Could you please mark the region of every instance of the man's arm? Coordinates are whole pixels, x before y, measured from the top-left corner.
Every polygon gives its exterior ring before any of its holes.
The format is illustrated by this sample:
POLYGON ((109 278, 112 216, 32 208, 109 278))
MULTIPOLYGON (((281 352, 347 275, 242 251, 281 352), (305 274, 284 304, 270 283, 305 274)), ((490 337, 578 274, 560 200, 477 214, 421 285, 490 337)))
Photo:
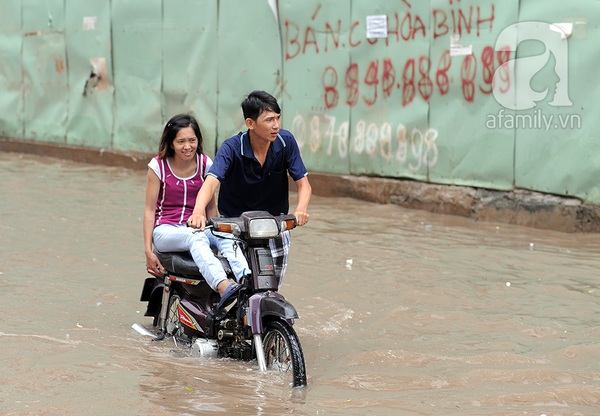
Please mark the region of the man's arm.
POLYGON ((206 213, 206 219, 217 217, 219 216, 216 204, 216 198, 213 194, 213 198, 211 200, 208 204, 205 211, 206 213))
POLYGON ((212 199, 214 203, 214 196, 216 191, 220 185, 220 181, 215 177, 211 175, 207 175, 205 180, 197 196, 195 206, 193 212, 188 221, 188 225, 194 228, 199 228, 203 230, 205 228, 206 214, 207 207, 211 209, 211 216, 212 214, 213 206, 209 205, 212 199))
POLYGON ((307 211, 310 200, 312 193, 312 189, 307 176, 305 176, 295 182, 297 189, 297 200, 298 200, 296 209, 294 210, 294 214, 297 220, 297 225, 300 226, 305 225, 309 219, 309 214, 305 211, 307 211))

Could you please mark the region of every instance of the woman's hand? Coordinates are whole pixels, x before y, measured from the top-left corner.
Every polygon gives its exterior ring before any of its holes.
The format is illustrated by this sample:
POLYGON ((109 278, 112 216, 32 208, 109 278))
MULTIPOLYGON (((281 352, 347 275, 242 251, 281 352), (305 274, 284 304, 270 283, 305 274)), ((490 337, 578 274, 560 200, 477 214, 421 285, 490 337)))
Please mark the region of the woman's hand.
POLYGON ((187 222, 188 226, 189 226, 193 228, 204 230, 206 217, 202 214, 192 214, 189 218, 187 222))
POLYGON ((146 267, 148 272, 155 275, 163 275, 165 271, 162 265, 155 254, 153 253, 149 253, 151 254, 146 254, 146 267))

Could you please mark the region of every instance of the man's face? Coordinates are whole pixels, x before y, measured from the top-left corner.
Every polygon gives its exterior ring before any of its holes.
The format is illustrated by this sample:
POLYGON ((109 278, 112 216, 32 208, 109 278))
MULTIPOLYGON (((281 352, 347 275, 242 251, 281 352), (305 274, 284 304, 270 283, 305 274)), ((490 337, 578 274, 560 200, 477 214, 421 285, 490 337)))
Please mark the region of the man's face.
POLYGON ((277 138, 281 125, 281 115, 272 111, 265 110, 258 116, 256 120, 246 119, 246 123, 249 129, 253 131, 255 136, 263 140, 267 140, 272 143, 277 138))

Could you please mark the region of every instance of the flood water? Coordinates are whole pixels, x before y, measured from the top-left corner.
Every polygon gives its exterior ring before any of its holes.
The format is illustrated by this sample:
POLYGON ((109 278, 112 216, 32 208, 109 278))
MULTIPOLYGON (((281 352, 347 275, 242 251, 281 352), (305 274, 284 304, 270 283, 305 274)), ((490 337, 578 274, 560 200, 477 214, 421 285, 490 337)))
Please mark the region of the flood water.
POLYGON ((141 222, 144 202, 145 172, 81 164, 0 152, 0 293, 0 414, 5 415, 287 415, 600 415, 600 267, 598 234, 569 234, 488 223, 341 198, 313 197, 310 224, 293 231, 290 263, 281 293, 295 305, 300 316, 295 325, 303 347, 308 375, 308 388, 291 390, 273 376, 258 372, 256 363, 188 356, 169 341, 155 342, 132 331, 132 323, 152 324, 139 298, 145 275, 141 222))

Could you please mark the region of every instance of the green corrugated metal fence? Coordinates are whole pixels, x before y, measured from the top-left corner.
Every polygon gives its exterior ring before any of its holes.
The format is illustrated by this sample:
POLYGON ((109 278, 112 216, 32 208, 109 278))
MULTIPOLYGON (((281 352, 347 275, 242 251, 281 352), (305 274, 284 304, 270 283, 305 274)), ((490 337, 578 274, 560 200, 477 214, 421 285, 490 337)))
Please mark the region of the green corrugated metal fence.
POLYGON ((600 146, 595 98, 599 88, 594 79, 600 56, 594 43, 599 36, 600 11, 595 0, 581 0, 567 8, 561 0, 458 1, 314 0, 8 0, 0 2, 0 135, 8 138, 122 151, 155 152, 164 121, 177 112, 191 112, 199 118, 209 153, 214 153, 218 143, 244 127, 239 102, 252 89, 265 89, 278 97, 283 109, 284 126, 296 134, 309 170, 327 173, 379 176, 507 190, 518 188, 578 197, 589 203, 599 204, 600 146), (536 97, 534 105, 523 109, 514 104, 529 96, 536 97))

